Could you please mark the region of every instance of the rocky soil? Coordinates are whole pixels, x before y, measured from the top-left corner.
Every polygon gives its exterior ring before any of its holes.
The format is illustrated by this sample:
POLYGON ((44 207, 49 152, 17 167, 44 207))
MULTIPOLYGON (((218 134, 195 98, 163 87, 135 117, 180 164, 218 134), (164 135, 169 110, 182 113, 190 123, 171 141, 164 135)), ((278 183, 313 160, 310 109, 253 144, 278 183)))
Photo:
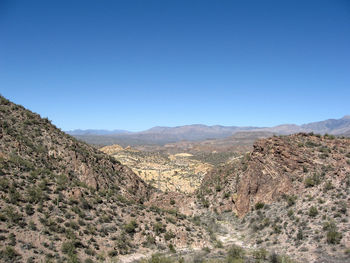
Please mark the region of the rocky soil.
POLYGON ((119 256, 132 253, 147 253, 147 251, 165 251, 188 247, 198 248, 210 245, 208 235, 202 227, 198 226, 175 208, 162 209, 153 205, 150 201, 157 192, 128 168, 109 156, 84 143, 80 142, 56 128, 46 119, 0 97, 0 238, 1 242, 0 261, 5 262, 80 262, 113 261, 119 256))
POLYGON ((328 135, 323 136, 303 133, 297 135, 273 137, 257 141, 254 146, 254 150, 234 163, 216 169, 207 175, 197 193, 198 200, 202 205, 218 214, 232 214, 231 218, 235 218, 232 223, 236 231, 241 233, 242 241, 253 246, 263 247, 292 255, 296 258, 304 258, 311 262, 345 262, 349 261, 350 245, 350 228, 349 217, 350 195, 350 138, 338 138, 328 135))
POLYGON ((302 133, 288 136, 276 136, 256 141, 251 152, 186 152, 171 150, 153 151, 115 146, 102 149, 108 155, 60 131, 46 119, 0 97, 0 262, 131 262, 140 261, 145 263, 176 262, 219 262, 223 263, 268 262, 288 263, 295 262, 350 262, 350 228, 349 217, 350 195, 350 139, 302 133), (163 181, 158 179, 162 170, 163 181))

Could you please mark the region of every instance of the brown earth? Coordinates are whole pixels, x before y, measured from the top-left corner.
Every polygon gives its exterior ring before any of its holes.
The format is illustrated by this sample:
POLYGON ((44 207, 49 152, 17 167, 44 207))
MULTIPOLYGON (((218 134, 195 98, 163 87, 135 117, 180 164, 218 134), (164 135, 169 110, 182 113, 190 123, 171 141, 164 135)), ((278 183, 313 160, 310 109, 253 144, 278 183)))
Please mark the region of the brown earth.
POLYGON ((235 162, 215 169, 205 177, 197 194, 202 205, 219 214, 232 213, 237 215, 240 219, 234 220, 235 230, 241 233, 242 241, 253 246, 257 245, 306 259, 310 262, 347 262, 347 257, 350 246, 350 224, 348 219, 350 202, 350 139, 301 133, 297 135, 273 137, 257 141, 254 145, 254 150, 235 162))
POLYGON ((140 252, 145 253, 152 251, 167 251, 171 247, 178 249, 185 247, 199 248, 210 245, 208 234, 203 228, 194 224, 176 209, 162 209, 151 204, 152 195, 158 194, 156 190, 147 184, 130 169, 113 158, 86 144, 75 139, 59 130, 46 119, 0 97, 0 209, 0 237, 1 241, 0 262, 80 262, 80 260, 113 261, 120 255, 140 252))

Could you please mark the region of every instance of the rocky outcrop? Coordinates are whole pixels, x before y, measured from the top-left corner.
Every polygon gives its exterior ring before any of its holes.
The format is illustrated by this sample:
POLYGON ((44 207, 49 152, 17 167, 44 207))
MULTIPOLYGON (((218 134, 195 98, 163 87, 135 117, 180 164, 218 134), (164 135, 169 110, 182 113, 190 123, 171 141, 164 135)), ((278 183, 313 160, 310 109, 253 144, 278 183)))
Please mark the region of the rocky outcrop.
POLYGON ((240 160, 225 167, 221 167, 215 170, 204 179, 199 193, 211 208, 215 209, 219 212, 230 210, 236 212, 239 216, 243 216, 253 208, 258 203, 271 203, 286 195, 292 195, 297 194, 304 190, 306 186, 305 182, 306 178, 314 176, 324 181, 329 180, 342 181, 350 172, 350 167, 348 159, 348 154, 350 151, 350 139, 344 138, 336 138, 332 136, 322 136, 303 133, 287 136, 277 136, 257 141, 254 145, 254 150, 249 154, 240 160))

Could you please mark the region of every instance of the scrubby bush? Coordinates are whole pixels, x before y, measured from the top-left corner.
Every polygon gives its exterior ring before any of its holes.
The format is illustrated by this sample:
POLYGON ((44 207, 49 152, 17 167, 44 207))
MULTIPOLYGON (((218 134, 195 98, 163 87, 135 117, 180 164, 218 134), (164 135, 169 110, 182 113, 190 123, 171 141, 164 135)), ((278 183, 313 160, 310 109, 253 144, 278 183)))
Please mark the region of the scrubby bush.
POLYGON ((169 232, 166 232, 164 236, 165 240, 167 240, 168 241, 176 236, 172 231, 167 231, 169 232))
POLYGON ((68 241, 70 242, 64 242, 61 247, 62 252, 65 254, 70 255, 74 255, 76 253, 76 249, 75 245, 73 241, 68 241))
POLYGON ((165 226, 161 223, 156 223, 155 225, 154 223, 153 229, 155 232, 155 233, 159 235, 160 234, 165 232, 166 231, 165 226))
POLYGON ((319 184, 320 182, 320 176, 316 173, 311 176, 306 177, 305 181, 304 182, 306 187, 313 187, 319 184))
POLYGON ((118 255, 118 251, 114 250, 112 250, 108 252, 108 256, 110 257, 114 257, 118 255))
POLYGON ((325 222, 323 226, 323 230, 327 231, 326 234, 326 239, 327 243, 332 244, 338 244, 342 238, 342 234, 337 231, 337 227, 334 221, 327 221, 329 222, 325 222))
POLYGON ((44 194, 41 188, 39 187, 30 187, 32 188, 28 188, 27 193, 28 198, 28 202, 33 203, 38 203, 44 199, 44 194))
POLYGON ((120 254, 123 255, 127 254, 129 251, 130 242, 128 237, 125 233, 121 233, 117 238, 115 242, 117 247, 120 254))
POLYGON ((329 230, 326 235, 327 241, 327 243, 332 244, 339 244, 341 239, 342 239, 342 234, 338 232, 334 229, 333 230, 329 230))
POLYGON ((258 249, 254 251, 253 252, 253 256, 254 258, 259 260, 263 260, 267 259, 267 257, 268 253, 266 249, 260 248, 262 249, 258 249))
POLYGON ((301 240, 304 239, 303 229, 302 231, 301 227, 298 232, 296 238, 297 236, 297 240, 301 240))
POLYGON ((293 195, 284 195, 283 197, 286 201, 287 202, 287 206, 290 207, 294 205, 297 199, 297 196, 293 195))
POLYGON ((238 259, 242 259, 244 257, 245 251, 241 247, 234 245, 229 249, 229 250, 227 254, 227 262, 236 262, 233 260, 238 259))
POLYGON ((309 216, 314 217, 316 217, 318 215, 318 211, 316 207, 315 206, 311 206, 309 210, 309 216))
POLYGON ((326 192, 333 189, 334 187, 331 182, 332 181, 327 181, 324 186, 323 190, 325 191, 323 192, 326 192))
POLYGON ((266 205, 262 202, 259 202, 255 204, 255 209, 257 210, 261 209, 266 205))
POLYGON ((12 185, 9 189, 9 202, 13 204, 17 204, 21 199, 21 195, 14 185, 12 185))
POLYGON ((4 260, 2 261, 5 262, 15 262, 19 257, 20 259, 20 254, 11 246, 7 246, 1 251, 0 252, 0 259, 4 260))
POLYGON ((135 233, 137 226, 138 226, 135 220, 131 220, 129 223, 124 226, 124 230, 128 233, 131 234, 135 233))
POLYGON ((27 204, 25 207, 25 211, 28 216, 29 214, 29 216, 34 214, 35 211, 34 210, 33 206, 31 204, 27 204))

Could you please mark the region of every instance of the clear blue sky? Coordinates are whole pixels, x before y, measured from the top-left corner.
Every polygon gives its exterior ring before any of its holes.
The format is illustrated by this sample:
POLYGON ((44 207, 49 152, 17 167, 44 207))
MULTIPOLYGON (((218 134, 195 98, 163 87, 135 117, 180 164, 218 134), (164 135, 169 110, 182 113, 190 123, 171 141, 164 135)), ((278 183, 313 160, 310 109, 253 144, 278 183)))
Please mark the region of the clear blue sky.
POLYGON ((161 0, 70 1, 0 0, 0 94, 50 119, 59 127, 65 130, 83 128, 143 130, 157 125, 170 126, 198 123, 208 124, 269 126, 285 123, 303 123, 330 118, 338 118, 350 113, 350 1, 332 0, 251 1, 161 0))

